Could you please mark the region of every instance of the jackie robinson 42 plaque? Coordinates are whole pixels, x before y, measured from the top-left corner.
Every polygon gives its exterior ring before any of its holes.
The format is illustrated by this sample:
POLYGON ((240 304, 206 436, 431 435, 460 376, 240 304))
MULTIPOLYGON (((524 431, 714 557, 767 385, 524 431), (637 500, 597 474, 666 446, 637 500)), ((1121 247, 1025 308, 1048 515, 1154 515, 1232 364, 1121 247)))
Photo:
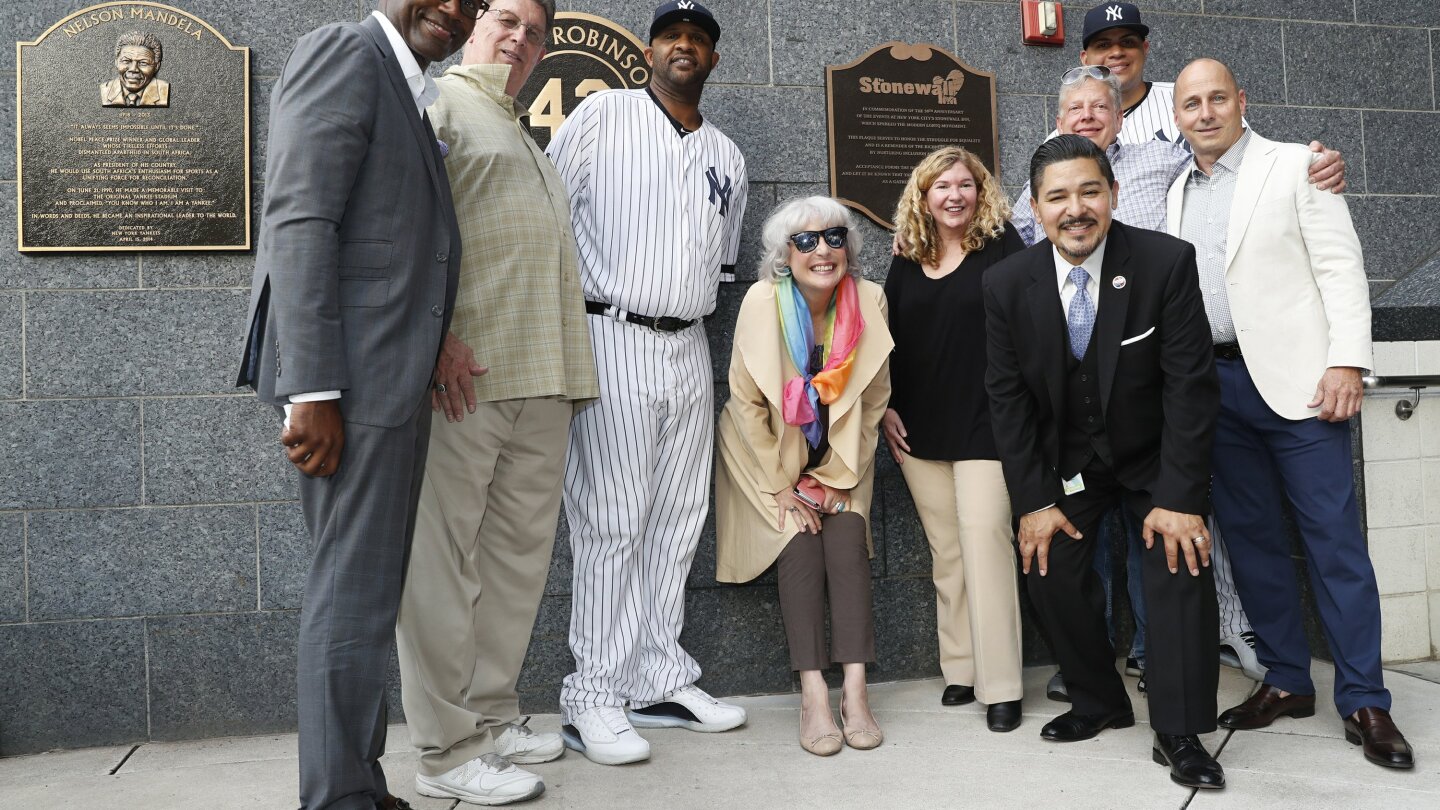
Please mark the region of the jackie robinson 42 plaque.
POLYGON ((529 109, 531 133, 540 147, 545 148, 565 119, 587 94, 603 89, 644 87, 649 83, 650 67, 644 57, 645 45, 629 30, 606 18, 579 12, 559 12, 555 19, 547 52, 519 93, 518 100, 529 109))
POLYGON ((888 229, 893 229, 893 212, 913 167, 928 153, 942 146, 959 145, 974 153, 995 176, 999 176, 994 73, 974 70, 952 54, 935 45, 888 42, 875 47, 850 64, 826 67, 826 78, 831 195, 888 229))
POLYGON ((249 48, 234 46, 209 24, 181 9, 150 2, 111 2, 82 9, 59 21, 33 42, 17 42, 18 109, 17 114, 18 234, 20 251, 109 250, 245 250, 251 243, 249 160, 249 48))

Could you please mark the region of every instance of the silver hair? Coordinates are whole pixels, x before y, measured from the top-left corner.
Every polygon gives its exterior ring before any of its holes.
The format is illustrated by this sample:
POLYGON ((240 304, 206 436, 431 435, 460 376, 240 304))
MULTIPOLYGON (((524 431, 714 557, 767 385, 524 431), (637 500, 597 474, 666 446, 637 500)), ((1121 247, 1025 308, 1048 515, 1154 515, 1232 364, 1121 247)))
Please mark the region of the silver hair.
POLYGON ((115 46, 115 56, 118 60, 123 47, 142 47, 150 50, 154 57, 157 68, 163 61, 163 47, 159 39, 152 34, 135 31, 130 31, 120 35, 115 46))
POLYGON ((863 236, 853 215, 838 201, 826 196, 810 196, 789 199, 777 206, 762 226, 762 255, 757 272, 759 279, 773 281, 776 277, 789 275, 790 236, 813 226, 818 229, 842 226, 849 228, 846 243, 847 273, 857 278, 861 276, 860 255, 863 244, 863 236))
POLYGON ((1084 76, 1080 80, 1068 85, 1062 85, 1059 94, 1059 107, 1062 115, 1067 97, 1088 82, 1098 82, 1104 85, 1109 89, 1114 110, 1118 116, 1123 116, 1122 88, 1119 78, 1112 73, 1104 79, 1095 79, 1089 76, 1084 76))

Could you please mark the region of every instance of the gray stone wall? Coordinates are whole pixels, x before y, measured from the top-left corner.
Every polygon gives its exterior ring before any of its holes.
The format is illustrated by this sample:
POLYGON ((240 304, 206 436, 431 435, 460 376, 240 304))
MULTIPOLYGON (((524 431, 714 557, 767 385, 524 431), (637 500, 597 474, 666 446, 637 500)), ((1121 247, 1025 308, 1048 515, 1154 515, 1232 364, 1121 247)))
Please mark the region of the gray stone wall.
MULTIPOLYGON (((232 388, 253 257, 223 254, 20 255, 15 249, 15 95, 0 92, 0 245, 0 404, 0 755, 100 744, 279 731, 294 725, 294 640, 308 546, 294 505, 295 475, 277 451, 275 416, 232 388)), ((1153 0, 1141 5, 1153 30, 1150 78, 1169 79, 1190 58, 1208 54, 1228 61, 1250 93, 1250 122, 1272 139, 1323 141, 1342 150, 1349 164, 1352 209, 1377 293, 1440 248, 1440 166, 1432 146, 1438 128, 1433 49, 1440 37, 1440 4, 1425 0, 1153 0)), ((944 0, 709 1, 726 29, 705 109, 747 154, 751 187, 742 278, 753 278, 757 226, 779 199, 826 190, 823 66, 848 61, 889 38, 938 43, 998 77, 1003 182, 1018 191, 1030 151, 1052 125, 1058 74, 1076 60, 1084 3, 1067 3, 1065 49, 1022 47, 1017 3, 944 0)), ((685 641, 706 669, 705 685, 719 694, 791 690, 772 575, 744 587, 719 586, 713 579, 713 533, 708 531, 692 573, 685 641)), ((875 601, 880 649, 876 680, 937 673, 928 550, 907 492, 892 463, 881 461, 875 512, 875 601)), ((180 4, 252 51, 253 165, 257 209, 263 181, 268 93, 295 37, 325 22, 362 17, 372 5, 364 0, 223 2, 194 0, 180 4)), ((531 710, 554 707, 556 685, 571 663, 566 645, 570 559, 560 542, 521 686, 531 710)), ((37 0, 0 6, 0 43, 31 38, 85 2, 37 0)), ((561 8, 602 14, 640 33, 649 25, 649 0, 561 1, 561 8)), ((711 329, 720 398, 740 283, 726 289, 711 329)), ((883 277, 888 236, 867 225, 866 273, 883 277)), ((1027 637, 1027 658, 1039 661, 1045 650, 1027 637)))

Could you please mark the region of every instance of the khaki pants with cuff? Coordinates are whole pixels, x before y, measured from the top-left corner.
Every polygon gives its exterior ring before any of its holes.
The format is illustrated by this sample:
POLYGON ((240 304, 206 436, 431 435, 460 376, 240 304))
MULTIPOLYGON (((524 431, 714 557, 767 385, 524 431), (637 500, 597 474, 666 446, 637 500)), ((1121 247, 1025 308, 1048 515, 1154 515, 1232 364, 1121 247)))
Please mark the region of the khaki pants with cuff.
POLYGON ((973 686, 978 700, 986 704, 1017 700, 1022 696, 1021 643, 1017 569, 1009 498, 999 461, 971 460, 952 462, 925 460, 906 455, 900 466, 925 530, 933 558, 933 577, 937 600, 937 622, 941 666, 946 684, 973 686))
POLYGON ((531 398, 481 403, 458 424, 435 419, 397 629, 403 703, 412 744, 420 754, 419 772, 435 777, 495 748, 491 729, 519 718, 516 686, 547 577, 558 517, 572 403, 555 398, 531 398))

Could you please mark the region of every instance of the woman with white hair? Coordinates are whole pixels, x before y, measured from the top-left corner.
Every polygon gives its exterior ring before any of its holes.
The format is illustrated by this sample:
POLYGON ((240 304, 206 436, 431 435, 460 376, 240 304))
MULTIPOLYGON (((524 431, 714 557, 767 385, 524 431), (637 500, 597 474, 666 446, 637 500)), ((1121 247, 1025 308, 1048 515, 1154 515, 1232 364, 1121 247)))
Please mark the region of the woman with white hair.
POLYGON ((869 514, 878 432, 890 393, 888 359, 893 343, 887 325, 883 289, 859 276, 861 237, 849 212, 834 199, 816 196, 789 200, 779 206, 764 224, 760 280, 747 292, 738 317, 729 374, 730 397, 719 418, 716 480, 717 580, 745 583, 776 564, 782 616, 793 668, 800 673, 802 700, 800 743, 805 750, 821 756, 835 754, 846 744, 858 749, 876 748, 884 737, 869 708, 864 666, 874 660, 874 624, 871 604, 869 514), (831 714, 828 688, 822 673, 832 662, 843 665, 840 731, 831 714), (828 593, 831 639, 828 653, 825 644, 825 610, 828 593))

